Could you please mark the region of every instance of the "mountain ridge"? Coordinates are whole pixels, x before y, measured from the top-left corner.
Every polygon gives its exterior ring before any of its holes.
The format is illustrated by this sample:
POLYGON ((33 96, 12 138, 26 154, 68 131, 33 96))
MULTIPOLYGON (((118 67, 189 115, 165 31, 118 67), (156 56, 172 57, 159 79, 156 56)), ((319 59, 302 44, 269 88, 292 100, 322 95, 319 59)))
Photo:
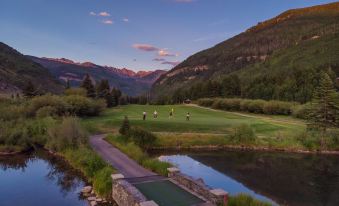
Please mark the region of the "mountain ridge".
MULTIPOLYGON (((269 20, 259 23, 243 32, 212 47, 201 51, 189 57, 181 63, 160 77, 154 84, 152 88, 152 95, 154 99, 160 98, 164 91, 168 92, 170 96, 174 94, 176 90, 186 90, 199 83, 209 80, 221 81, 222 78, 233 73, 240 75, 239 71, 244 71, 240 74, 246 76, 245 70, 249 69, 254 66, 264 68, 270 63, 269 67, 272 67, 275 58, 278 58, 277 53, 284 55, 282 51, 290 52, 292 54, 288 49, 292 48, 297 49, 310 43, 311 47, 306 47, 313 50, 319 54, 307 54, 322 60, 321 65, 314 63, 318 67, 333 67, 337 75, 339 74, 337 69, 338 59, 335 54, 338 49, 337 38, 339 34, 339 2, 298 9, 289 10, 269 20), (322 41, 333 41, 332 45, 316 43, 322 41), (312 44, 320 46, 313 49, 312 44)), ((247 81, 252 81, 251 77, 243 79, 241 75, 240 79, 243 86, 243 90, 242 97, 255 98, 263 98, 263 96, 248 94, 247 87, 253 87, 256 85, 248 85, 247 81)), ((287 61, 294 60, 295 67, 299 64, 304 64, 306 53, 297 60, 292 55, 284 59, 287 61)), ((284 96, 275 95, 278 86, 283 86, 278 84, 271 91, 271 97, 264 98, 275 99, 290 100, 284 96)), ((285 68, 283 63, 275 67, 284 67, 286 72, 293 69, 294 65, 291 63, 288 68, 285 68)), ((262 73, 261 78, 266 75, 270 76, 270 69, 266 74, 262 73)), ((271 82, 278 77, 271 77, 271 82)), ((283 85, 285 80, 279 80, 283 85)), ((307 67, 312 67, 312 65, 307 65, 307 67)))
POLYGON ((108 79, 111 86, 121 89, 122 92, 128 95, 133 96, 141 95, 148 92, 150 89, 152 84, 156 81, 159 76, 165 72, 164 70, 144 71, 140 71, 136 72, 130 69, 124 68, 120 69, 115 67, 109 66, 103 66, 90 62, 76 62, 72 60, 65 58, 58 58, 36 57, 27 55, 27 57, 35 62, 40 64, 45 67, 58 79, 65 83, 69 80, 72 86, 79 86, 82 80, 86 74, 89 74, 93 79, 96 83, 102 79, 108 79))

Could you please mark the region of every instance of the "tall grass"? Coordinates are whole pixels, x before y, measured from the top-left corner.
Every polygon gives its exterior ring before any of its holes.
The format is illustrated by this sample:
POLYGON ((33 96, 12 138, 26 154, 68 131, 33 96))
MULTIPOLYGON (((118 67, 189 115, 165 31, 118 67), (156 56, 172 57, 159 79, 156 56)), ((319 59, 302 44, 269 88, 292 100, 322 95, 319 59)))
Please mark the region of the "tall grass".
POLYGON ((107 141, 116 147, 131 158, 133 159, 141 165, 150 170, 157 173, 162 175, 167 176, 168 174, 167 168, 171 167, 171 163, 163 162, 157 159, 153 158, 151 158, 138 146, 135 143, 126 141, 126 140, 123 136, 119 136, 109 135, 106 138, 107 141))

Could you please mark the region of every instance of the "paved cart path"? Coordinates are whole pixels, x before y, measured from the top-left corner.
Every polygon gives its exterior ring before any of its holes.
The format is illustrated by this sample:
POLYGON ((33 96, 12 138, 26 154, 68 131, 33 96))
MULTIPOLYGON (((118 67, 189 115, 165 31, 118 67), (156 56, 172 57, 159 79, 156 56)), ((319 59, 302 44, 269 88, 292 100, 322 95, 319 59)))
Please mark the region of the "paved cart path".
POLYGON ((141 166, 122 152, 104 140, 105 134, 100 134, 102 135, 94 135, 90 137, 90 144, 93 149, 105 160, 127 178, 154 177, 159 176, 160 179, 162 177, 158 175, 157 174, 146 169, 141 166))

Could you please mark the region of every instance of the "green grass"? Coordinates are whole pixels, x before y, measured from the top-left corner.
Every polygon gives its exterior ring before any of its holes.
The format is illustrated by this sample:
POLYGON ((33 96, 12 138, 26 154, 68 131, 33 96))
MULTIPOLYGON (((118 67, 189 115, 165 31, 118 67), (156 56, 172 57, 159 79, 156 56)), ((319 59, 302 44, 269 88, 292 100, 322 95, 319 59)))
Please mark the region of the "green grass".
POLYGON ((149 157, 147 153, 145 152, 139 147, 132 142, 129 142, 125 141, 124 137, 120 136, 109 135, 104 139, 121 151, 144 167, 156 173, 160 174, 167 177, 168 173, 167 168, 173 166, 169 163, 158 160, 159 159, 149 157))
POLYGON ((127 115, 132 126, 139 126, 152 132, 169 133, 195 133, 209 134, 213 136, 217 134, 228 134, 232 131, 232 127, 242 124, 247 124, 255 130, 256 136, 269 138, 274 137, 279 133, 288 136, 304 130, 306 126, 302 121, 290 117, 282 116, 258 115, 242 113, 218 111, 194 106, 180 105, 168 105, 164 106, 152 105, 128 105, 106 110, 101 116, 92 118, 84 119, 81 123, 93 133, 98 132, 116 132, 120 126, 125 115, 127 115), (146 121, 142 120, 142 111, 146 111, 148 115, 146 121), (154 110, 157 110, 159 115, 157 119, 152 118, 154 110), (191 116, 191 121, 186 121, 186 112, 190 112, 191 116), (174 109, 174 117, 169 118, 169 113, 172 108, 174 109))

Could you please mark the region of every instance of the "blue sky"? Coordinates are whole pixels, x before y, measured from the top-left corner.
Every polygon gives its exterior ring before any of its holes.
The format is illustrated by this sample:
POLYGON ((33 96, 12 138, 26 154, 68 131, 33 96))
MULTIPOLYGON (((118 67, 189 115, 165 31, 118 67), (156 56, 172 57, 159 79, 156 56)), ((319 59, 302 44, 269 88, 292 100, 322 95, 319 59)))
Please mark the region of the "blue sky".
POLYGON ((210 47, 243 31, 259 22, 273 17, 288 9, 297 8, 326 3, 335 2, 328 0, 0 0, 0 41, 5 43, 26 54, 42 57, 68 58, 79 62, 90 61, 97 64, 128 68, 136 70, 170 69, 176 63, 199 51, 210 47))

